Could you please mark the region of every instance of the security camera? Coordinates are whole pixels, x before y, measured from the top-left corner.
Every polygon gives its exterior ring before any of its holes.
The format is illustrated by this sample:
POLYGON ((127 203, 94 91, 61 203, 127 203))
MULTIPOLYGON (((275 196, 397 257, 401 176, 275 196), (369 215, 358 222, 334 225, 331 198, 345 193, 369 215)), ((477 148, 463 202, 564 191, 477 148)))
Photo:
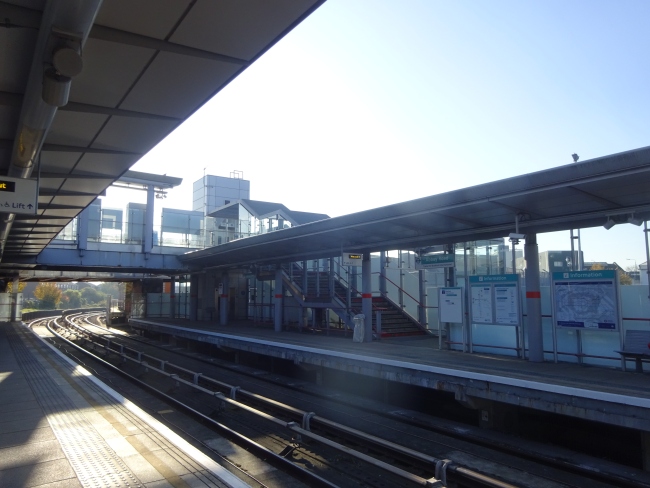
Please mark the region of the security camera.
POLYGON ((514 233, 510 233, 509 236, 510 239, 525 239, 525 234, 514 233))

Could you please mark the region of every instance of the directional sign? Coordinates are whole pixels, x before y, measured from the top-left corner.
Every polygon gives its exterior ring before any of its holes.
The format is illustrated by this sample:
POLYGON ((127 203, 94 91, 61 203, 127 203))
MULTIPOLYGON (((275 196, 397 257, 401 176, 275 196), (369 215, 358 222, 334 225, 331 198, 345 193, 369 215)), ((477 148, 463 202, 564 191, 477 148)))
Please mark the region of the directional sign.
POLYGON ((363 254, 359 253, 344 252, 342 255, 342 266, 362 266, 363 258, 363 254))
POLYGON ((433 255, 427 255, 415 258, 415 269, 430 269, 437 268, 454 267, 455 263, 455 254, 437 254, 433 255))
POLYGON ((36 215, 37 211, 37 180, 4 177, 0 177, 0 212, 4 213, 25 214, 36 215))

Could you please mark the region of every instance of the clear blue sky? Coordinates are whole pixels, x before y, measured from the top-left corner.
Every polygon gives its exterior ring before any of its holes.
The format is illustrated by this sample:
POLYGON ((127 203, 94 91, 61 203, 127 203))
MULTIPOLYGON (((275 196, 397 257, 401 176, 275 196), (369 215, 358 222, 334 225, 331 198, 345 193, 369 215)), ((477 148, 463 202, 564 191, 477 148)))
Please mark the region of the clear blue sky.
MULTIPOLYGON (((226 176, 239 169, 250 182, 252 199, 281 202, 291 209, 341 215, 571 163, 571 154, 577 152, 583 160, 650 145, 648 136, 650 19, 650 0, 538 0, 442 0, 328 0, 325 4, 138 163, 132 169, 184 177, 184 183, 163 202, 167 208, 191 208, 191 184, 205 173, 226 176)), ((585 260, 616 261, 624 267, 646 261, 642 228, 625 224, 608 231, 597 229, 582 231, 585 260)), ((541 250, 569 248, 567 232, 541 238, 541 250)))

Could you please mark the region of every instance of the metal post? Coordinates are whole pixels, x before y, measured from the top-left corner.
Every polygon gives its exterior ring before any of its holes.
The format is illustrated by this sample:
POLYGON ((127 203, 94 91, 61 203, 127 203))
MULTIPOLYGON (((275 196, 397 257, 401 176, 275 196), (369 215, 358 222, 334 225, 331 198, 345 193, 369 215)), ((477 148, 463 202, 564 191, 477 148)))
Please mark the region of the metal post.
POLYGON ((427 315, 427 283, 426 276, 427 270, 425 269, 418 270, 419 301, 418 314, 418 319, 422 327, 427 328, 428 324, 427 315))
MULTIPOLYGON (((90 206, 88 206, 78 215, 77 220, 77 245, 80 255, 83 256, 84 252, 87 248, 88 234, 89 222, 90 206)), ((101 231, 101 222, 99 222, 99 227, 101 231)))
POLYGON ((580 229, 577 230, 578 250, 578 271, 582 271, 584 266, 584 261, 581 248, 581 238, 580 229))
POLYGON ((644 221, 644 229, 646 249, 646 272, 648 279, 649 292, 648 297, 650 300, 650 248, 649 243, 648 232, 647 221, 644 221))
POLYGON ((175 279, 176 277, 172 275, 170 278, 171 278, 170 287, 170 318, 174 319, 176 316, 176 299, 175 286, 176 282, 175 279))
POLYGON ((145 255, 145 259, 147 259, 153 247, 153 227, 154 215, 155 189, 153 185, 149 185, 147 188, 147 201, 144 227, 143 246, 142 250, 145 255))
POLYGON ((400 308, 403 309, 404 307, 404 298, 403 294, 404 282, 404 264, 401 250, 399 250, 398 253, 399 277, 399 281, 398 300, 400 308))
POLYGON ((228 309, 229 305, 228 301, 229 281, 229 277, 228 272, 223 272, 222 277, 220 295, 220 325, 228 325, 228 309))
POLYGON ((334 271, 334 258, 329 258, 329 294, 331 298, 333 298, 335 294, 335 285, 334 278, 335 280, 334 271))
POLYGON ((380 266, 379 283, 379 287, 380 295, 386 297, 386 268, 387 264, 386 255, 386 251, 381 250, 380 253, 380 261, 379 268, 380 266))
POLYGON ((281 332, 282 330, 283 286, 283 273, 282 269, 280 265, 278 265, 275 274, 274 307, 275 305, 274 322, 274 332, 281 332))
POLYGON ((570 242, 571 254, 571 271, 575 271, 576 270, 575 259, 574 242, 574 238, 573 229, 570 229, 570 238, 571 244, 570 242))
POLYGON ((375 315, 376 317, 376 321, 375 319, 376 326, 377 340, 381 340, 381 311, 376 311, 375 315))
MULTIPOLYGON (((463 352, 466 352, 467 348, 471 354, 473 351, 472 345, 471 330, 472 324, 470 314, 466 314, 463 323, 463 352)), ((467 249, 467 243, 464 243, 464 264, 465 286, 466 294, 465 292, 466 310, 470 310, 469 304, 470 296, 469 279, 467 249)))
POLYGON ((370 253, 364 253, 362 264, 362 311, 365 316, 364 331, 364 342, 372 342, 372 301, 371 278, 371 266, 370 253))
MULTIPOLYGON (((454 255, 454 267, 445 268, 445 273, 446 279, 445 286, 453 287, 457 286, 456 281, 455 251, 455 244, 449 244, 447 249, 447 253, 454 255)), ((444 329, 448 342, 451 335, 451 323, 445 323, 444 329)), ((441 327, 441 324, 439 324, 439 349, 442 349, 442 335, 440 331, 441 327)), ((465 310, 468 310, 465 303, 465 310)), ((449 349, 449 344, 447 344, 447 349, 449 349)))
POLYGON ((190 304, 189 317, 190 321, 198 321, 198 300, 199 276, 193 273, 190 277, 190 304))

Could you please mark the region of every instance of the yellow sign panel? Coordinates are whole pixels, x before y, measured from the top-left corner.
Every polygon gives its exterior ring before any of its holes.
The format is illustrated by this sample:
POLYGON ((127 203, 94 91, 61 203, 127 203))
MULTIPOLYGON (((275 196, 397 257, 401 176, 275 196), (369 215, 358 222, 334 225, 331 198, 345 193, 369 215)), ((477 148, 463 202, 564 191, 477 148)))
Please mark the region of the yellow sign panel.
POLYGON ((15 192, 15 182, 11 181, 4 180, 0 180, 0 191, 5 192, 15 192))
POLYGON ((357 253, 342 253, 342 266, 362 266, 363 254, 357 253))

